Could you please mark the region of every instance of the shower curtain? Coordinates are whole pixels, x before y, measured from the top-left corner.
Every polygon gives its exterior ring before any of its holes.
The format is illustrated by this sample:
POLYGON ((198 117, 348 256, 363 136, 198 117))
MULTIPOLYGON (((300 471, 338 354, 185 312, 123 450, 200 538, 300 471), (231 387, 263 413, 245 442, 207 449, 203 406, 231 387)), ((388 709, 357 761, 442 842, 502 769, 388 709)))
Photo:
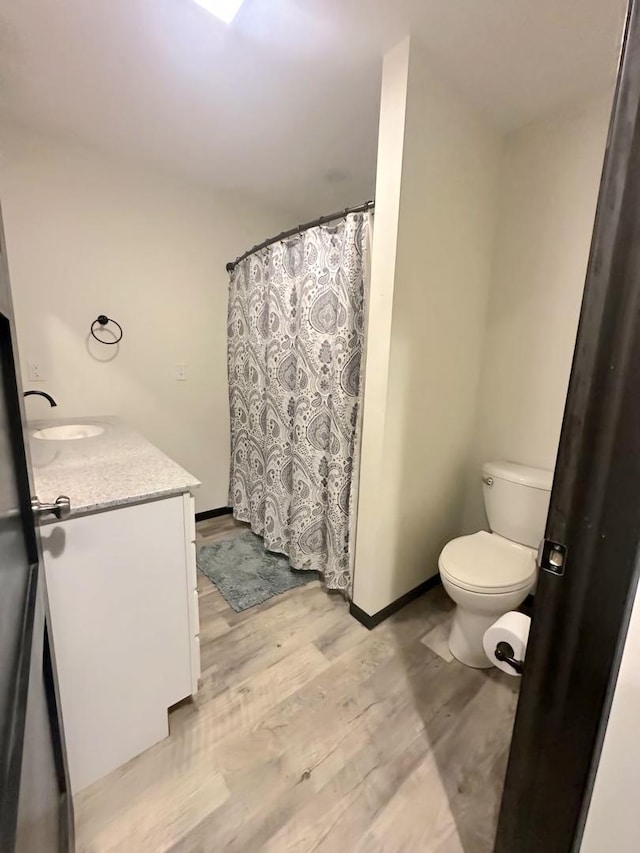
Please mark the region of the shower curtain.
POLYGON ((355 458, 359 441, 361 370, 363 358, 365 283, 370 223, 370 213, 354 213, 335 224, 320 225, 258 251, 236 265, 231 275, 228 320, 228 361, 231 427, 230 504, 237 519, 250 523, 252 530, 263 537, 266 549, 286 554, 293 569, 320 571, 328 588, 340 590, 350 597, 352 580, 350 556, 355 458))

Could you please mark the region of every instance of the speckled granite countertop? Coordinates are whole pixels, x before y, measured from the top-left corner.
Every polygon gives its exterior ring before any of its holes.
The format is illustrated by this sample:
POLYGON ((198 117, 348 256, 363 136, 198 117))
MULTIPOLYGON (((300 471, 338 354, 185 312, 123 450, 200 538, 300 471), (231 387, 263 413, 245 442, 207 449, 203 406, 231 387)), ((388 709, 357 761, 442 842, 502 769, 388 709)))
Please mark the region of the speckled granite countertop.
POLYGON ((142 436, 128 428, 115 417, 79 418, 28 422, 28 427, 35 492, 41 502, 53 502, 60 495, 69 495, 74 516, 181 493, 198 487, 200 482, 142 436), (33 438, 33 433, 40 429, 65 424, 94 424, 104 428, 104 432, 97 436, 76 440, 45 440, 33 438))

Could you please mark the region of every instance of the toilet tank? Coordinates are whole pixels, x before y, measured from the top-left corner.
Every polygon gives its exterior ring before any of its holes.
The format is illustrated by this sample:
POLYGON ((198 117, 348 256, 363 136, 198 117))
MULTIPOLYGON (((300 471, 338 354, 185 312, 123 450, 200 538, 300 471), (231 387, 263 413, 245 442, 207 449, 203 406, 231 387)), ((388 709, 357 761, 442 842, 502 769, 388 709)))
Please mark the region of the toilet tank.
POLYGON ((484 503, 491 531, 510 540, 536 549, 543 538, 553 477, 553 472, 509 462, 488 462, 483 465, 482 473, 484 503))

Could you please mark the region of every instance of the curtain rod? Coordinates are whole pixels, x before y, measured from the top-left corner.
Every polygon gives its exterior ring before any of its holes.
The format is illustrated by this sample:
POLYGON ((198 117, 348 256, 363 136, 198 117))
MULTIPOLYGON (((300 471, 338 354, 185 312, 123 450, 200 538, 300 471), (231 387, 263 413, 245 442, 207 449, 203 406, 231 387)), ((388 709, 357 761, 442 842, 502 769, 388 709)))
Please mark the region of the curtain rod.
POLYGON ((375 208, 375 201, 371 200, 357 206, 349 208, 326 216, 322 216, 312 221, 300 225, 265 241, 249 250, 232 262, 227 263, 226 268, 229 273, 233 271, 236 265, 258 251, 280 241, 304 232, 309 229, 338 219, 343 218, 352 213, 366 212, 375 208))

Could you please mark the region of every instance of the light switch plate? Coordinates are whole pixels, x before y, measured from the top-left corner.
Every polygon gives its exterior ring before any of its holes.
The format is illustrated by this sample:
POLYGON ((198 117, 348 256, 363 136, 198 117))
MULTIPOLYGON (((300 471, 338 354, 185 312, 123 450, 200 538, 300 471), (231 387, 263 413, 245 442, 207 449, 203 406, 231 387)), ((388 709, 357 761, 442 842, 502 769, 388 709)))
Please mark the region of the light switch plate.
POLYGON ((187 377, 187 364, 175 364, 175 377, 176 381, 186 381, 187 377))
POLYGON ((28 364, 28 377, 30 381, 45 381, 45 377, 43 367, 41 361, 29 361, 28 364))

